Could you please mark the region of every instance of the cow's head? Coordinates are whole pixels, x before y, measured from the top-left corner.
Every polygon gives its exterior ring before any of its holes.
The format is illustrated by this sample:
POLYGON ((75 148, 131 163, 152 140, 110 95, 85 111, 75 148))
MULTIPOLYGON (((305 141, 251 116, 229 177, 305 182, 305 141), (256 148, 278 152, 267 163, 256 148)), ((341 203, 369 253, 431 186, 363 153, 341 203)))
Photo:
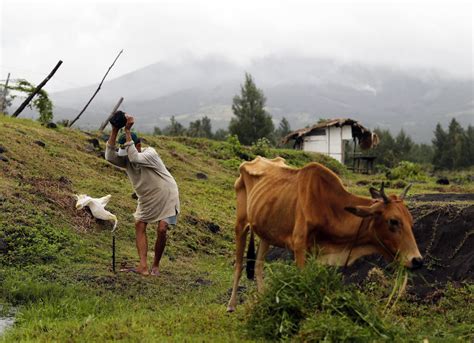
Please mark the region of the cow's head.
POLYGON ((423 262, 422 257, 418 249, 413 233, 413 219, 403 200, 407 193, 411 185, 406 188, 400 196, 393 195, 388 197, 384 191, 383 182, 380 191, 370 187, 370 192, 375 202, 370 206, 359 206, 346 208, 346 210, 357 216, 371 219, 371 224, 369 227, 369 234, 374 245, 376 245, 384 257, 388 260, 393 260, 396 256, 407 267, 413 269, 421 267, 423 262))

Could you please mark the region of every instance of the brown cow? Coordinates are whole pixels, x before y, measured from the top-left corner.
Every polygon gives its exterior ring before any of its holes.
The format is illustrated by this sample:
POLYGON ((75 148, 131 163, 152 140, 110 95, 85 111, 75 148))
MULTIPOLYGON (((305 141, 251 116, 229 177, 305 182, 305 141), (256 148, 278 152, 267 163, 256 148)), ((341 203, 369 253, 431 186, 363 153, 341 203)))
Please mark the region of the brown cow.
POLYGON ((403 201, 409 187, 406 188, 400 197, 393 195, 387 198, 382 187, 380 191, 370 188, 373 199, 358 196, 348 192, 337 175, 319 163, 311 163, 300 169, 289 167, 283 158, 269 160, 258 156, 254 161, 241 163, 240 174, 234 185, 237 196, 237 216, 235 229, 236 239, 236 259, 232 294, 228 306, 228 311, 235 311, 238 284, 241 276, 244 251, 247 233, 251 229, 251 245, 253 248, 253 234, 260 236, 260 244, 257 252, 256 265, 257 288, 261 292, 263 288, 263 261, 270 245, 288 248, 294 252, 297 267, 303 267, 305 262, 305 254, 317 247, 319 260, 328 265, 349 265, 362 256, 380 252, 387 260, 400 259, 404 265, 410 268, 416 268, 422 266, 422 259, 412 231, 413 222, 412 217, 403 201))

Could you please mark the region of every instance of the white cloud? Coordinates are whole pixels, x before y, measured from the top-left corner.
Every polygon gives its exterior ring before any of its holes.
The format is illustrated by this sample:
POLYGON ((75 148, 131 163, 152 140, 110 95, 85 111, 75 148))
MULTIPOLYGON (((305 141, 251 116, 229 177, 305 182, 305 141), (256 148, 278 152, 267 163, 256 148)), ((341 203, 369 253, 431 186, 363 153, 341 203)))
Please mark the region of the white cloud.
POLYGON ((3 0, 0 11, 2 31, 0 69, 0 80, 10 71, 14 77, 23 77, 38 83, 61 58, 65 62, 48 86, 51 91, 98 82, 118 51, 124 47, 125 51, 111 74, 112 78, 160 60, 172 60, 190 56, 221 55, 240 63, 247 63, 250 59, 272 54, 325 57, 404 67, 424 67, 444 70, 457 76, 472 77, 473 43, 472 25, 473 7, 469 1, 289 1, 221 1, 217 0, 185 1, 47 1, 3 0))

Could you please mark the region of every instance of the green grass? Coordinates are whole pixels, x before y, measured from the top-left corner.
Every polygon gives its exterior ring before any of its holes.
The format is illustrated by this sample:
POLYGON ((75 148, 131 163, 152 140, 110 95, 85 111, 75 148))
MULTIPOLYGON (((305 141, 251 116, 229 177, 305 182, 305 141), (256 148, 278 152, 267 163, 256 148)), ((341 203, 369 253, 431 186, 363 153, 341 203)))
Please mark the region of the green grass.
MULTIPOLYGON (((134 240, 133 214, 136 204, 131 195, 133 191, 125 173, 107 163, 98 153, 87 148, 89 135, 78 130, 65 128, 47 129, 33 121, 0 116, 0 135, 9 163, 0 162, 0 239, 7 247, 7 253, 0 253, 0 303, 18 308, 15 325, 0 340, 6 342, 29 341, 172 341, 258 341, 264 337, 248 331, 248 320, 259 304, 254 301, 255 284, 242 279, 248 301, 231 316, 225 312, 232 280, 234 243, 233 236, 235 201, 233 186, 241 161, 255 157, 255 148, 238 146, 233 142, 218 142, 202 139, 145 136, 148 144, 155 147, 178 182, 183 210, 177 227, 170 230, 160 277, 142 277, 126 274, 112 274, 110 267, 111 224, 93 221, 85 212, 75 210, 73 193, 86 193, 94 197, 113 194, 108 207, 119 219, 117 238, 117 261, 130 266, 137 262, 134 240), (197 172, 205 173, 209 178, 203 181, 195 176, 197 172), (208 227, 219 225, 219 232, 213 233, 208 227), (44 148, 34 143, 37 139, 47 144, 44 148)), ((394 337, 402 333, 408 337, 461 338, 467 341, 466 330, 472 322, 464 306, 454 306, 472 298, 472 287, 451 290, 435 312, 428 306, 419 306, 406 299, 400 299, 383 320, 395 331, 394 337)), ((385 179, 383 175, 368 176, 351 174, 340 164, 324 156, 289 150, 264 149, 266 157, 282 156, 292 165, 298 167, 312 161, 320 161, 341 175, 349 189, 359 194, 368 195, 369 184, 376 184, 385 179)), ((360 327, 325 310, 316 315, 307 309, 294 339, 313 339, 338 328, 348 328, 343 333, 356 335, 360 327)), ((386 301, 391 288, 384 293, 376 286, 371 300, 359 292, 362 307, 365 301, 386 301)), ((431 178, 429 182, 414 184, 414 193, 434 191, 437 187, 431 178)), ((149 246, 154 239, 154 227, 149 229, 149 246)), ((351 291, 344 289, 343 294, 352 299, 351 291)), ((400 188, 390 188, 389 192, 400 192, 400 188)))

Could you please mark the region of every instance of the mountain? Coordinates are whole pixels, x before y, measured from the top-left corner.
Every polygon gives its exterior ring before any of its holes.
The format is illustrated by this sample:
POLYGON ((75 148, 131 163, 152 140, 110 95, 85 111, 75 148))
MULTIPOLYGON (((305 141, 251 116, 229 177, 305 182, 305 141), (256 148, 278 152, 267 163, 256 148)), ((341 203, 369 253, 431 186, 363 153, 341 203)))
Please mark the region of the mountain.
MULTIPOLYGON (((231 109, 232 99, 239 91, 245 72, 250 72, 267 98, 267 109, 273 116, 276 123, 285 115, 294 129, 315 123, 319 118, 350 117, 360 121, 364 125, 371 128, 379 127, 389 129, 396 134, 402 127, 416 141, 430 141, 436 123, 441 122, 444 126, 454 117, 464 125, 474 124, 474 104, 473 79, 458 79, 437 71, 416 69, 406 70, 380 66, 372 66, 355 63, 344 63, 328 59, 272 56, 256 60, 242 66, 217 57, 156 63, 104 83, 101 90, 77 125, 86 128, 95 128, 103 121, 121 95, 125 98, 122 109, 137 116, 137 129, 151 131, 154 126, 166 127, 172 114, 185 125, 204 115, 211 117, 214 128, 226 127, 232 115, 231 109)), ((96 89, 97 84, 51 94, 55 107, 55 119, 72 118, 76 115, 96 89)))

